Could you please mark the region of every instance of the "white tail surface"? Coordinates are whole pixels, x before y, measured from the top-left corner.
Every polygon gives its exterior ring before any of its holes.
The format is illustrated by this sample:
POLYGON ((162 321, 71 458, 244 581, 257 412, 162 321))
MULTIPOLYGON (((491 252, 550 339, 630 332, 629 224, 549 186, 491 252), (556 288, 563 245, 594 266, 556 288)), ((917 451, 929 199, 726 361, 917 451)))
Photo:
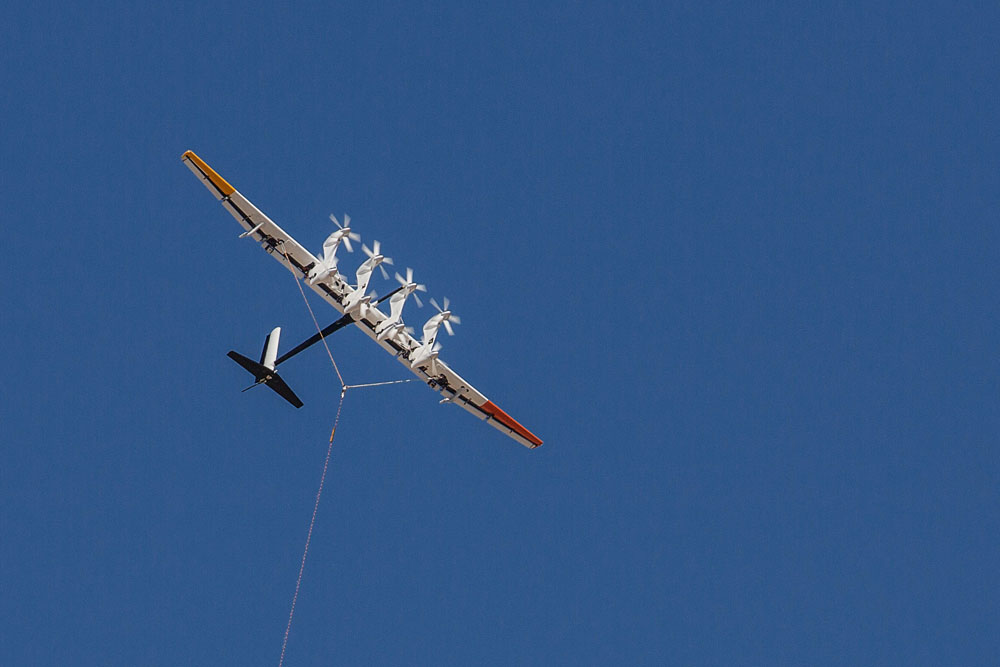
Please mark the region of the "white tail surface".
POLYGON ((278 351, 279 341, 281 331, 280 327, 275 327, 270 334, 266 338, 261 360, 260 364, 270 370, 274 370, 278 351))

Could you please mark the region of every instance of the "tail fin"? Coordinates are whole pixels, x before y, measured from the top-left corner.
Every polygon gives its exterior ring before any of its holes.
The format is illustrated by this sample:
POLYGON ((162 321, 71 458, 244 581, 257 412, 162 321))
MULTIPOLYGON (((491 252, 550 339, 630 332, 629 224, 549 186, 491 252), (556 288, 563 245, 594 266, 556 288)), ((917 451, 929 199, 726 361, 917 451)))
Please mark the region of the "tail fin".
POLYGON ((276 360, 279 341, 281 331, 280 327, 275 327, 268 335, 265 340, 260 359, 260 364, 270 370, 274 370, 276 364, 276 360))
POLYGON ((227 355, 255 377, 255 384, 265 384, 296 408, 301 408, 303 403, 277 373, 273 369, 252 360, 232 350, 227 355))

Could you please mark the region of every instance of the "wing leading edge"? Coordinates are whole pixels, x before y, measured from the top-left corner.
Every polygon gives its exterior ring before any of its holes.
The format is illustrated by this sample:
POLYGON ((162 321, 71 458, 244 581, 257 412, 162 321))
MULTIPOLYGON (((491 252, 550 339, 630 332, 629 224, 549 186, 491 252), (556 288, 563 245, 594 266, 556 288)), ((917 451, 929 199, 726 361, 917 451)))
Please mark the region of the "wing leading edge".
MULTIPOLYGON (((439 358, 437 362, 437 374, 433 375, 429 364, 410 369, 409 354, 419 346, 419 341, 408 335, 401 336, 399 341, 391 338, 379 341, 374 329, 386 316, 375 308, 353 323, 426 384, 442 396, 442 402, 451 402, 461 407, 526 447, 535 448, 543 441, 510 416, 468 383, 439 358)), ((292 272, 304 278, 317 263, 317 259, 248 200, 192 151, 186 151, 181 159, 245 230, 241 237, 253 238, 264 250, 292 272)), ((328 281, 320 281, 308 286, 339 312, 344 313, 343 302, 351 288, 338 274, 328 281)))

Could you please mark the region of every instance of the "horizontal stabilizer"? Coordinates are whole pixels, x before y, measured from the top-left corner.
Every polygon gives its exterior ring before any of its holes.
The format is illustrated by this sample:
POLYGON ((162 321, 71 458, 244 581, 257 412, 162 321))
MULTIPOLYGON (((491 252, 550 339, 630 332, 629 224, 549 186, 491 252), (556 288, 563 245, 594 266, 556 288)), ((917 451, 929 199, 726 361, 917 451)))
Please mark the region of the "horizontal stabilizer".
POLYGON ((253 375, 257 384, 265 384, 296 408, 301 408, 304 404, 276 372, 257 362, 231 350, 227 355, 253 375))
POLYGON ((232 350, 226 354, 253 375, 258 382, 263 381, 270 371, 261 364, 246 357, 232 350))
POLYGON ((303 403, 283 380, 276 374, 272 373, 271 377, 264 381, 266 385, 290 403, 297 408, 301 408, 303 403))

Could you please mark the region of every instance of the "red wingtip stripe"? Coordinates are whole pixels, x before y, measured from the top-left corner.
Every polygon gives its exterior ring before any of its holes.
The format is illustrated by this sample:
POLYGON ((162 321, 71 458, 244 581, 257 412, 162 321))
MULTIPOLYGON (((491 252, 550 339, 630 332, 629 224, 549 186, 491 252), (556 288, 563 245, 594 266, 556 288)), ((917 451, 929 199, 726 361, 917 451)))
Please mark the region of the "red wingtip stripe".
POLYGON ((479 407, 492 417, 530 442, 536 447, 542 444, 543 441, 533 434, 510 416, 490 401, 488 401, 479 407))

